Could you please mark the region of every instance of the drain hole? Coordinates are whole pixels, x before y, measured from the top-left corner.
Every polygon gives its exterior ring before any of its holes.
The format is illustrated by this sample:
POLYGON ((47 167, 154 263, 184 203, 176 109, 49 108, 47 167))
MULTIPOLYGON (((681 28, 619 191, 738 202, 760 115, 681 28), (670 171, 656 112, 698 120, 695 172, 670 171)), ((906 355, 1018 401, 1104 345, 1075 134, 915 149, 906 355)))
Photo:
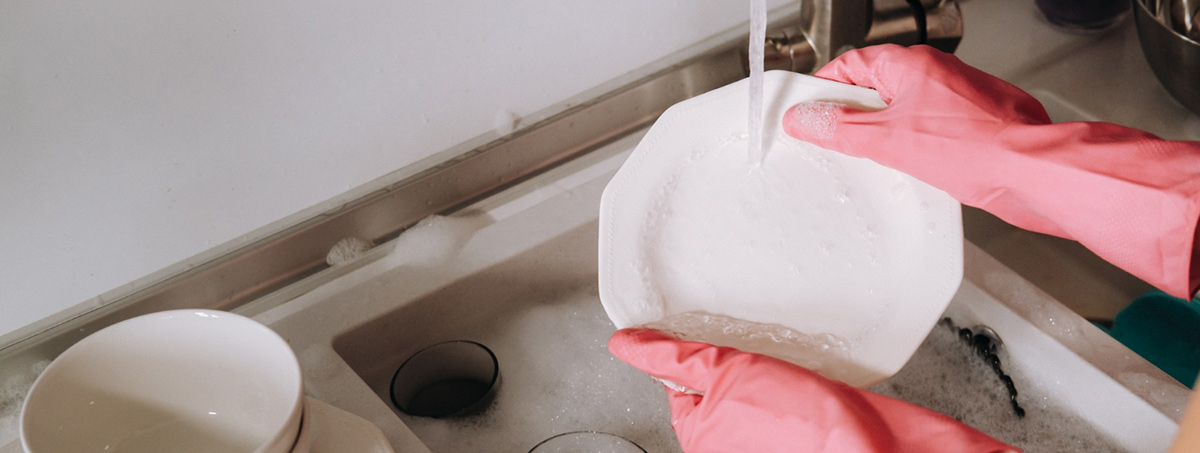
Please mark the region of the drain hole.
POLYGON ((484 345, 471 341, 455 340, 436 344, 421 350, 406 360, 397 370, 392 379, 390 395, 393 405, 404 413, 415 416, 439 418, 468 415, 486 407, 491 401, 499 385, 499 371, 498 362, 493 352, 484 345))
POLYGON ((634 442, 617 435, 594 431, 576 431, 557 435, 544 440, 532 448, 528 453, 592 453, 596 452, 615 453, 648 453, 634 442))

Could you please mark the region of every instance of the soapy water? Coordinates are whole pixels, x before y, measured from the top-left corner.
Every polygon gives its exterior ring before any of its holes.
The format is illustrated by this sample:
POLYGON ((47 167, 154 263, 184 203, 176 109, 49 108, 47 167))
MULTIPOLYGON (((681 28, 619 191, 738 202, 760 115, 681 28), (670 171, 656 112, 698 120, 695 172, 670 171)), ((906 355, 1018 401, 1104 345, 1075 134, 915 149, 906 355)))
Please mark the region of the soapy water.
MULTIPOLYGON (((610 356, 605 342, 614 329, 602 310, 593 288, 533 300, 529 309, 512 310, 487 326, 480 326, 479 333, 486 336, 512 335, 518 354, 502 353, 502 386, 493 405, 479 415, 455 419, 433 419, 402 416, 405 422, 435 453, 452 452, 526 451, 539 441, 558 433, 582 429, 613 432, 634 440, 650 452, 667 453, 680 451, 671 431, 665 393, 649 377, 610 356), (513 443, 495 440, 543 424, 549 425, 536 440, 513 443), (522 387, 513 384, 545 372, 550 376, 532 378, 534 385, 522 387), (546 397, 551 401, 527 404, 546 397), (546 338, 549 332, 556 332, 550 342, 546 338)), ((1035 387, 1024 382, 1019 370, 1008 370, 1018 384, 1027 413, 1024 419, 1014 415, 1006 390, 993 371, 952 331, 940 326, 934 329, 906 366, 893 377, 871 388, 876 393, 908 401, 949 416, 1030 453, 1078 451, 1094 452, 1125 451, 1077 417, 1052 405, 1035 387)), ((0 446, 17 441, 20 408, 27 390, 50 362, 44 360, 31 367, 29 372, 9 379, 0 389, 0 446)), ((804 338, 804 334, 749 330, 744 335, 787 343, 791 337, 804 338)), ((736 323, 718 330, 741 335, 747 324, 736 323)), ((1007 361, 1003 350, 998 354, 1007 361)))
POLYGON ((808 334, 777 324, 763 324, 715 314, 696 311, 671 315, 663 319, 641 326, 666 332, 681 340, 702 342, 720 346, 727 346, 767 355, 799 365, 831 379, 850 380, 856 377, 857 368, 850 359, 851 353, 849 342, 834 335, 826 333, 808 334))
POLYGON ((750 162, 754 165, 759 165, 764 161, 766 151, 763 145, 763 93, 765 33, 767 16, 765 0, 751 0, 749 49, 748 49, 750 73, 749 80, 749 109, 748 120, 749 152, 750 162))
MULTIPOLYGON (((1014 410, 1008 388, 991 366, 975 353, 971 345, 964 343, 956 331, 939 324, 930 334, 904 368, 891 378, 869 389, 883 395, 907 401, 946 415, 1029 453, 1050 452, 1125 452, 1116 442, 1077 416, 1052 404, 1049 395, 1040 395, 1036 386, 1030 385, 1018 369, 1005 369, 1016 383, 1019 399, 1025 415, 1020 418, 1014 410)), ((1009 362, 1002 347, 998 353, 1001 362, 1009 362)))
POLYGON ((438 419, 396 414, 434 453, 525 452, 540 442, 560 433, 578 431, 601 431, 627 438, 651 452, 670 453, 681 451, 671 427, 664 389, 644 374, 612 357, 607 351, 607 340, 615 329, 604 312, 594 284, 550 294, 534 295, 517 305, 510 305, 463 328, 473 339, 489 346, 496 353, 501 372, 500 385, 492 403, 479 413, 462 417, 438 419))
MULTIPOLYGON (((650 377, 610 356, 605 345, 614 328, 601 308, 595 286, 587 286, 538 295, 508 306, 460 328, 495 351, 501 365, 501 384, 493 404, 477 415, 448 419, 436 419, 399 415, 406 425, 436 453, 455 452, 527 451, 539 442, 558 433, 582 430, 610 432, 634 441, 650 452, 667 453, 680 451, 671 428, 665 393, 650 377)), ((1004 369, 1016 381, 1026 416, 1021 419, 1014 414, 1007 390, 993 369, 959 338, 958 332, 939 326, 931 332, 909 363, 898 374, 870 390, 921 405, 964 422, 1000 440, 1031 452, 1087 451, 1091 452, 1122 451, 1077 416, 1056 407, 1025 379, 1019 368, 1004 369)), ((827 335, 809 335, 784 328, 758 325, 703 313, 690 313, 650 326, 671 331, 686 339, 738 336, 781 345, 797 344, 809 353, 841 353, 847 342, 827 335)), ((1006 352, 1001 348, 997 355, 1008 364, 1006 352)))
MULTIPOLYGON (((671 428, 666 396, 655 380, 610 356, 605 343, 614 329, 601 308, 593 286, 532 298, 527 304, 511 306, 477 325, 467 326, 475 338, 495 349, 501 365, 501 386, 492 405, 477 415, 445 420, 400 415, 405 423, 434 453, 459 452, 526 451, 535 444, 558 433, 580 430, 611 432, 634 441, 650 452, 667 453, 680 451, 671 428), (517 440, 513 434, 533 431, 538 432, 517 440)), ((1091 452, 1120 451, 1109 439, 1069 412, 1056 408, 1024 381, 1019 369, 1006 370, 1021 387, 1021 398, 1028 414, 1022 419, 1014 414, 1006 388, 994 372, 954 331, 939 326, 933 330, 909 363, 896 375, 870 390, 917 404, 947 415, 1028 452, 1086 451, 1091 452)), ((702 339, 701 335, 746 337, 782 345, 798 345, 810 355, 819 352, 841 354, 847 343, 829 335, 808 335, 775 326, 765 326, 702 313, 691 313, 650 326, 671 331, 685 339, 702 339)), ((1003 349, 998 354, 1007 361, 1003 349)))
POLYGON ((944 327, 956 332, 960 339, 966 344, 971 346, 972 350, 990 366, 1008 392, 1009 399, 1014 412, 1019 418, 1024 418, 1025 411, 1021 406, 1021 402, 1018 398, 1018 393, 1014 380, 1005 373, 1001 360, 996 352, 998 348, 997 344, 998 338, 991 329, 982 329, 977 333, 970 329, 957 327, 953 324, 953 320, 947 317, 942 319, 939 324, 944 327))
MULTIPOLYGON (((942 324, 935 328, 903 369, 894 376, 870 389, 874 392, 913 403, 944 414, 1029 453, 1048 452, 1125 452, 1113 440, 1075 415, 1053 405, 1049 396, 1038 394, 1038 388, 1027 383, 1018 370, 1007 370, 1020 388, 1019 398, 1024 408, 1022 417, 1015 412, 1009 387, 991 365, 974 350, 974 346, 963 341, 960 331, 942 324)), ((771 352, 770 355, 810 368, 828 377, 838 372, 819 369, 841 360, 814 356, 845 354, 846 341, 827 335, 809 335, 779 326, 764 325, 702 313, 685 313, 646 325, 675 335, 684 340, 725 344, 748 340, 756 343, 755 351, 773 345, 783 349, 794 347, 804 352, 771 352), (800 355, 792 358, 781 357, 787 354, 800 355)), ((997 354, 1004 360, 1006 356, 1002 348, 997 354)))
POLYGON ((26 395, 33 384, 51 362, 46 360, 38 362, 31 366, 28 372, 10 377, 0 387, 0 446, 19 440, 19 417, 26 395))

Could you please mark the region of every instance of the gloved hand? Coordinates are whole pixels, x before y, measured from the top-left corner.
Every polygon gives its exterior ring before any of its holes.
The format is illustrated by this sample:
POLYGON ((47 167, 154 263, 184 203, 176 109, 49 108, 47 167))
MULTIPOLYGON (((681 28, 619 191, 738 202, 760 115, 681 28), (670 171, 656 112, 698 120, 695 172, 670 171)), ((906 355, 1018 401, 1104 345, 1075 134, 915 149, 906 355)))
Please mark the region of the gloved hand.
POLYGON ((803 104, 788 111, 783 126, 789 135, 828 149, 866 158, 906 173, 943 190, 965 204, 981 208, 1018 227, 1078 241, 1103 258, 1176 297, 1190 299, 1200 281, 1200 257, 1194 248, 1200 214, 1200 142, 1168 141, 1142 131, 1107 123, 1079 122, 1052 124, 1041 103, 1016 87, 965 64, 953 56, 926 46, 881 45, 847 52, 821 69, 816 76, 875 89, 889 107, 871 113, 833 104, 803 104))
POLYGON ((696 342, 680 341, 658 331, 647 329, 623 329, 610 338, 609 349, 614 356, 651 375, 702 392, 702 396, 681 393, 668 388, 673 425, 684 451, 691 453, 715 452, 796 453, 818 452, 845 453, 951 452, 958 453, 1018 451, 950 418, 905 402, 892 399, 827 379, 801 367, 769 357, 696 342))

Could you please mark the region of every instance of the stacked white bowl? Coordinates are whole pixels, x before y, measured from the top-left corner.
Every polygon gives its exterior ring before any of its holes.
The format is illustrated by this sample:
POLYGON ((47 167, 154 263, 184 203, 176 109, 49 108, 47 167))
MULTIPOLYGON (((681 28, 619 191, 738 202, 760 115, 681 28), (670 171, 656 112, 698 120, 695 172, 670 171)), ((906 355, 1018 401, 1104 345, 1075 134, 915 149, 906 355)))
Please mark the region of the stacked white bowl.
POLYGON ((225 312, 205 310, 178 310, 150 314, 120 322, 97 332, 68 349, 53 362, 32 386, 21 415, 21 440, 27 453, 68 452, 181 452, 194 453, 220 452, 293 453, 300 435, 305 403, 300 365, 293 351, 277 333, 249 318, 225 312))

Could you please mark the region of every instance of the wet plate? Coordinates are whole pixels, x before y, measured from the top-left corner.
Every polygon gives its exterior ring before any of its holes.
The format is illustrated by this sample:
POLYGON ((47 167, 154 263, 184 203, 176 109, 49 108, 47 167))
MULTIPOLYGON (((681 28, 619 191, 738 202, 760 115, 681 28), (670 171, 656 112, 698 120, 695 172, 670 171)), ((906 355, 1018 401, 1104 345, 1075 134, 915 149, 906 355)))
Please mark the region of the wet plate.
POLYGON ((748 80, 741 81, 673 106, 654 125, 603 193, 600 216, 600 296, 610 318, 620 328, 652 323, 682 336, 780 357, 856 386, 868 386, 896 373, 919 346, 953 296, 962 278, 962 230, 960 205, 944 192, 869 160, 842 155, 787 137, 779 128, 785 110, 804 101, 828 101, 875 109, 885 107, 875 92, 788 72, 767 72, 764 82, 764 160, 751 161, 747 144, 748 80))
POLYGON ((387 439, 376 425, 362 418, 312 398, 306 398, 306 408, 304 424, 294 449, 293 453, 323 453, 346 452, 373 453, 395 453, 387 439))

